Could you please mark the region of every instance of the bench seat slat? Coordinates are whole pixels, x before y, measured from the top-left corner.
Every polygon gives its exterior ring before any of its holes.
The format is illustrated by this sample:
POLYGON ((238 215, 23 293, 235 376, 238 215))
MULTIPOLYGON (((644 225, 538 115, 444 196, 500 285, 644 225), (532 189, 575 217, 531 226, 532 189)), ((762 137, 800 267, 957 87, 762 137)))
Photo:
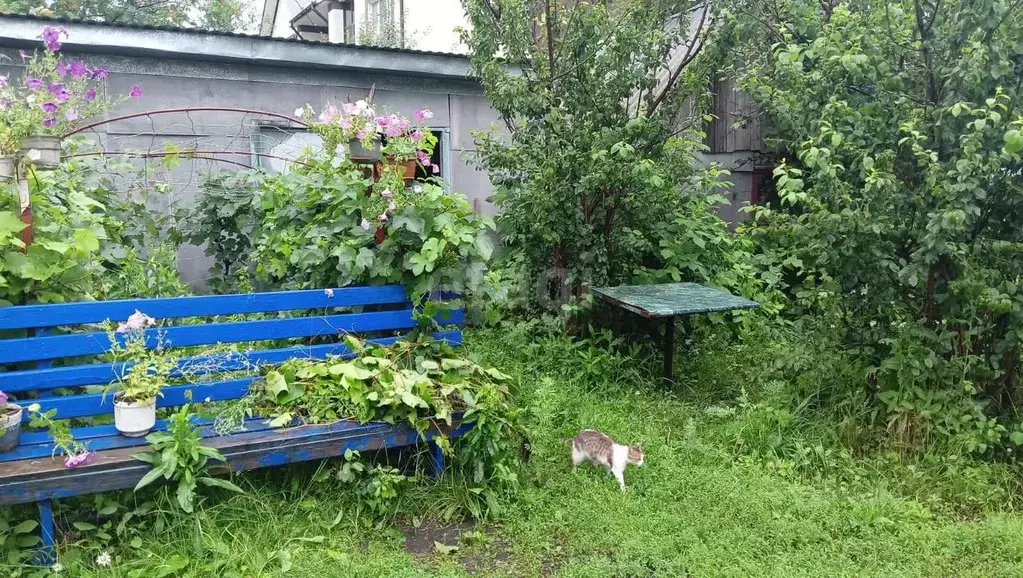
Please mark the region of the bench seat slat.
MULTIPOLYGON (((231 352, 182 358, 179 367, 192 368, 189 373, 193 375, 202 375, 218 372, 246 370, 261 365, 275 365, 293 358, 306 358, 323 359, 330 355, 344 356, 351 354, 346 346, 342 343, 311 346, 299 346, 286 348, 231 352)), ((127 364, 99 363, 0 373, 0 390, 9 394, 36 390, 43 391, 56 388, 108 384, 124 373, 127 364)), ((461 345, 461 331, 454 330, 437 332, 434 337, 454 345, 461 345)), ((372 343, 391 344, 402 337, 368 339, 372 343)), ((177 369, 171 377, 180 377, 182 373, 177 369)))
MULTIPOLYGON (((233 472, 338 456, 348 449, 362 451, 408 446, 433 439, 439 432, 430 429, 423 439, 412 427, 376 422, 360 425, 350 420, 342 420, 333 424, 304 426, 210 438, 208 444, 221 450, 227 459, 227 465, 233 472)), ((133 487, 151 469, 150 465, 133 459, 131 455, 138 452, 138 448, 119 448, 98 453, 91 465, 73 469, 64 469, 57 459, 24 460, 10 464, 0 474, 0 506, 129 488, 133 487)), ((463 435, 472 424, 461 424, 447 434, 452 437, 463 435)))
POLYGON ((383 304, 411 304, 402 285, 382 285, 340 288, 243 294, 121 300, 0 307, 0 330, 34 328, 96 323, 108 320, 124 321, 137 310, 157 319, 195 317, 309 309, 346 307, 383 304))
MULTIPOLYGON (((146 331, 148 347, 156 347, 162 335, 164 347, 178 347, 259 341, 303 337, 332 336, 344 333, 410 329, 416 326, 412 308, 402 310, 310 317, 165 327, 146 331)), ((110 338, 106 332, 87 333, 3 340, 0 344, 0 363, 8 363, 102 354, 110 349, 110 338)), ((458 309, 443 317, 438 316, 439 323, 460 324, 464 317, 462 310, 458 309)))

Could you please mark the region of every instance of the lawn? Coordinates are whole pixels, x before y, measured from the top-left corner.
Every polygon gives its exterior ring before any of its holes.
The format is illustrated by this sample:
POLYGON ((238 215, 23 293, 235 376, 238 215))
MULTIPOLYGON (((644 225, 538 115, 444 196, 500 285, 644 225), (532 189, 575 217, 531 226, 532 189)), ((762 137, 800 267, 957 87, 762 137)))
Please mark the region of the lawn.
POLYGON ((740 418, 708 407, 682 385, 672 394, 656 384, 657 362, 637 348, 635 357, 605 354, 593 347, 577 347, 562 338, 537 338, 531 331, 518 327, 469 331, 467 351, 518 378, 518 396, 533 434, 533 457, 521 472, 522 490, 479 525, 434 520, 462 502, 466 488, 452 478, 431 487, 416 487, 402 494, 397 518, 374 522, 350 497, 312 481, 315 464, 247 474, 238 480, 248 493, 212 496, 193 516, 168 516, 168 526, 127 544, 111 546, 113 564, 102 568, 93 561, 103 548, 87 541, 63 545, 61 563, 69 576, 247 576, 658 576, 1023 576, 1023 516, 987 511, 970 517, 955 516, 889 490, 881 478, 852 487, 780 473, 759 461, 739 458, 725 440, 740 418), (646 466, 627 470, 628 491, 623 494, 605 472, 589 465, 571 473, 568 439, 583 426, 603 430, 621 442, 641 443, 646 453, 646 466))

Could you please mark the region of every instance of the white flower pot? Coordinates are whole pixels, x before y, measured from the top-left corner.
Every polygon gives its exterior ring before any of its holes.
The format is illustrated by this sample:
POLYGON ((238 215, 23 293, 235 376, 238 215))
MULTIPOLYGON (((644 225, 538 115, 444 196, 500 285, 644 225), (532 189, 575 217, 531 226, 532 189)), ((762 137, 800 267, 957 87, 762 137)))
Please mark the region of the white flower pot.
POLYGON ((14 179, 16 173, 17 163, 17 158, 13 156, 0 156, 0 181, 9 181, 14 179))
POLYGON ((15 449, 19 444, 23 410, 21 407, 15 404, 8 404, 0 408, 0 452, 6 452, 15 449))
POLYGON ((37 169, 54 169, 60 166, 62 137, 46 135, 32 135, 25 138, 21 145, 22 152, 37 169))
POLYGON ((124 402, 115 398, 114 406, 115 422, 116 429, 123 435, 127 437, 141 437, 146 435, 155 427, 156 417, 156 403, 155 399, 146 404, 135 402, 124 402))

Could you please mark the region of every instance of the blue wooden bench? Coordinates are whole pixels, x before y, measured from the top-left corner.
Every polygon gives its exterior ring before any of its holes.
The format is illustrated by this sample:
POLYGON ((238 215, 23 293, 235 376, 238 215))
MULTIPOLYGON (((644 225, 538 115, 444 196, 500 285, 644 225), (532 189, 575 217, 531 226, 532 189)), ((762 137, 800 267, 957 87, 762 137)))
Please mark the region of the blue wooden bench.
MULTIPOLYGON (((37 402, 43 411, 56 409, 56 420, 113 414, 113 396, 86 387, 106 385, 121 371, 119 364, 103 363, 94 357, 110 350, 109 334, 93 324, 124 320, 137 310, 160 321, 198 317, 199 324, 169 325, 147 331, 148 346, 181 347, 273 340, 324 338, 330 343, 293 345, 283 348, 254 350, 240 347, 212 363, 203 355, 204 366, 217 373, 280 363, 292 358, 350 354, 337 337, 350 332, 380 343, 392 343, 417 325, 413 306, 401 285, 392 285, 232 295, 185 297, 0 307, 0 336, 17 332, 30 336, 0 337, 0 388, 24 406, 37 402), (295 312, 274 319, 224 320, 225 315, 295 312), (71 388, 74 393, 56 394, 56 388, 71 388), (376 311, 351 312, 369 306, 376 311)), ((61 458, 53 456, 53 441, 46 432, 23 432, 18 448, 0 454, 0 506, 38 501, 41 537, 45 552, 52 553, 55 542, 51 499, 134 487, 151 467, 131 457, 146 440, 121 436, 111 424, 72 428, 76 439, 98 453, 89 465, 67 470, 61 458)), ((437 475, 444 467, 443 455, 431 440, 440 430, 431 429, 423 440, 412 427, 344 420, 335 423, 272 428, 262 419, 250 419, 242 432, 216 437, 209 421, 198 420, 207 443, 223 453, 232 472, 337 456, 347 449, 372 450, 428 443, 430 469, 437 475)), ((172 407, 195 401, 218 401, 242 398, 259 375, 218 379, 215 375, 192 384, 165 387, 157 407, 172 407)), ((437 321, 446 326, 462 325, 465 312, 456 308, 437 321)), ((461 344, 461 333, 457 328, 434 334, 452 344, 461 344)), ((464 433, 465 425, 443 432, 453 437, 464 433)), ((165 429, 166 422, 159 419, 156 429, 165 429)), ((195 360, 185 357, 182 366, 195 360)))

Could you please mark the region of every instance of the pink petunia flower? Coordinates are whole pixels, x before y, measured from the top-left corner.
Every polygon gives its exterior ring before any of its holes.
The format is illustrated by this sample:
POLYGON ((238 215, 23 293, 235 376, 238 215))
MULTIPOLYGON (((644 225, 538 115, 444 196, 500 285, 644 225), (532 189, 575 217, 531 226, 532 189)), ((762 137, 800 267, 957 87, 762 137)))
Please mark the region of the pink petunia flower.
POLYGON ((414 113, 414 117, 416 121, 421 122, 426 119, 430 119, 434 117, 434 113, 428 109, 421 109, 423 110, 418 110, 414 113))
POLYGON ((62 27, 58 28, 46 27, 41 36, 46 45, 47 50, 51 52, 57 52, 61 49, 60 36, 62 33, 65 37, 69 36, 67 30, 62 27))
POLYGON ((417 142, 423 139, 425 135, 424 134, 421 130, 417 129, 411 133, 410 137, 412 140, 417 142))
POLYGON ((132 86, 130 93, 130 98, 136 99, 142 96, 142 90, 138 84, 132 86))
POLYGON ((48 117, 43 119, 43 126, 47 128, 49 128, 55 125, 57 121, 56 118, 52 117, 48 117))
POLYGON ((381 192, 381 196, 385 198, 389 198, 393 197, 393 192, 388 189, 385 189, 385 190, 381 192))
POLYGON ((434 164, 431 169, 433 174, 439 174, 440 170, 438 165, 434 164))
POLYGON ((66 63, 62 62, 58 62, 55 66, 55 70, 59 76, 63 78, 68 73, 68 67, 66 63))
POLYGON ((72 455, 66 456, 65 461, 65 468, 74 468, 90 464, 95 457, 96 453, 95 451, 86 451, 81 453, 72 455))
POLYGON ((79 116, 76 110, 70 109, 65 112, 65 117, 67 121, 73 122, 78 120, 79 116))
POLYGON ((393 211, 396 209, 396 206, 394 202, 392 200, 388 205, 388 210, 393 211))
POLYGON ((8 403, 9 399, 8 395, 4 392, 0 390, 0 407, 6 406, 8 403))
POLYGON ((97 94, 95 88, 90 88, 84 93, 83 98, 87 101, 92 101, 96 98, 97 94))
POLYGON ((371 225, 369 221, 363 218, 359 226, 363 229, 368 231, 371 227, 371 225))
POLYGON ((429 167, 431 163, 429 155, 424 151, 417 151, 417 157, 421 164, 425 167, 429 167))
POLYGON ((386 222, 388 219, 386 213, 382 213, 376 218, 380 221, 386 222))

